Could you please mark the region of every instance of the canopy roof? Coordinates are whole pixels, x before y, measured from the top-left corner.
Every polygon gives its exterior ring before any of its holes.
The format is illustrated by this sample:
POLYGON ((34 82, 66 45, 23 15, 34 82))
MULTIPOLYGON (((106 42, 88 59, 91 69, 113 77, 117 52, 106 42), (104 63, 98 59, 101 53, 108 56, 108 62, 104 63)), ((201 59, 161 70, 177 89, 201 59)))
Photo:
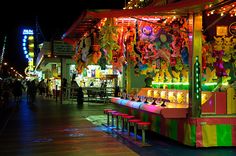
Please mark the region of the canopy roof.
MULTIPOLYGON (((214 2, 214 0, 184 0, 175 3, 171 3, 163 6, 159 6, 151 5, 147 7, 139 9, 114 10, 91 10, 83 12, 70 28, 68 30, 64 35, 63 33, 62 39, 66 42, 73 44, 81 38, 82 38, 84 34, 93 28, 102 18, 123 17, 132 17, 140 15, 186 15, 189 13, 194 13, 203 11, 205 9, 204 6, 208 3, 214 2)), ((229 0, 227 1, 231 1, 233 0, 229 0)))

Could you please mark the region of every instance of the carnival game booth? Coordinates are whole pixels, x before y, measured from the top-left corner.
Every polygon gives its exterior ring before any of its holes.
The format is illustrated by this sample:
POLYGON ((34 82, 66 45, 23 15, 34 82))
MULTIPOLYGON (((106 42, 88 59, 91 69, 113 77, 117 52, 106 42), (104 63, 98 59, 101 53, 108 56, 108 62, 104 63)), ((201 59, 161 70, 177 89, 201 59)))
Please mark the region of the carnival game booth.
MULTIPOLYGON (((125 80, 124 86, 127 92, 122 98, 112 98, 111 102, 117 106, 117 110, 136 116, 142 120, 151 122, 150 130, 175 140, 186 145, 198 147, 225 146, 236 146, 236 130, 235 71, 235 59, 233 58, 235 49, 230 46, 225 53, 218 49, 216 39, 212 36, 214 40, 210 41, 204 37, 202 30, 209 30, 215 28, 208 28, 203 26, 203 21, 207 20, 203 15, 214 9, 225 6, 232 8, 235 2, 231 1, 224 2, 220 1, 190 1, 184 0, 160 7, 155 6, 147 8, 131 10, 91 12, 83 16, 91 18, 86 20, 99 19, 101 20, 94 25, 99 30, 93 32, 93 38, 98 37, 97 43, 102 50, 107 61, 113 65, 116 69, 122 71, 125 80), (153 88, 135 88, 132 84, 133 81, 149 83, 151 79, 153 88), (146 79, 141 79, 142 75, 153 75, 146 79), (228 62, 224 60, 221 58, 229 58, 228 62)), ((64 38, 70 42, 74 40, 72 33, 81 22, 76 21, 64 38)), ((220 40, 226 43, 229 37, 230 43, 235 45, 234 41, 235 37, 227 36, 222 36, 220 40)), ((83 56, 83 52, 79 52, 79 56, 83 56)), ((96 52, 94 52, 92 56, 97 56, 96 52)))
MULTIPOLYGON (((235 68, 233 55, 235 51, 234 47, 233 36, 214 36, 212 41, 213 43, 209 44, 204 37, 204 33, 197 37, 191 34, 196 41, 201 36, 202 47, 193 42, 192 48, 189 33, 185 33, 191 27, 189 22, 182 22, 191 20, 185 16, 183 21, 178 16, 181 25, 171 25, 175 28, 169 31, 167 27, 155 30, 155 26, 151 26, 150 31, 154 30, 154 34, 149 35, 149 40, 143 38, 143 32, 136 29, 136 38, 139 38, 136 43, 136 48, 141 51, 139 45, 143 39, 147 45, 141 53, 145 56, 141 59, 142 65, 139 66, 139 72, 142 74, 153 73, 153 77, 152 88, 142 88, 137 94, 133 94, 131 89, 127 96, 120 98, 112 98, 111 102, 116 105, 119 111, 133 115, 142 120, 151 122, 150 130, 189 146, 203 147, 220 146, 236 146, 236 117, 235 72, 235 68), (191 53, 191 49, 201 52, 201 55, 191 53), (222 49, 219 44, 223 44, 226 49, 222 49), (158 39, 150 40, 154 35, 158 39), (153 51, 153 43, 157 53, 153 51), (178 29, 179 36, 175 34, 178 29), (142 68, 147 64, 147 69, 142 68), (160 57, 155 57, 156 53, 160 57), (149 49, 152 54, 148 53, 149 49), (226 43, 218 43, 219 41, 226 43), (192 81, 188 79, 191 77, 192 81)), ((142 29, 142 22, 137 29, 142 29)), ((129 56, 132 57, 132 49, 129 56)), ((175 20, 167 21, 171 23, 175 20)), ((231 3, 227 5, 235 5, 231 3)), ((227 21, 232 21, 232 17, 231 19, 227 21)), ((136 74, 138 70, 135 70, 136 74)))

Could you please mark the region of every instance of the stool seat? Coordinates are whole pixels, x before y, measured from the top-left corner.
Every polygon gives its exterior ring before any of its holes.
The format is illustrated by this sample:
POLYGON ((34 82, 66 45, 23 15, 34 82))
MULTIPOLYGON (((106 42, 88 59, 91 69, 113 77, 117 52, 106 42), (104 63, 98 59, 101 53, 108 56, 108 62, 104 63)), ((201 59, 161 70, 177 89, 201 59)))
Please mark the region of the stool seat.
POLYGON ((119 116, 120 113, 118 112, 112 112, 112 114, 111 112, 112 116, 119 116))
POLYGON ((137 124, 139 129, 148 129, 151 124, 150 122, 138 122, 137 124))
POLYGON ((126 115, 128 116, 123 116, 124 119, 131 119, 136 117, 134 116, 126 115))
POLYGON ((129 120, 128 121, 128 122, 133 123, 137 123, 141 121, 140 119, 131 119, 129 120))
POLYGON ((107 112, 108 111, 112 111, 112 109, 104 109, 103 111, 105 115, 107 112))
POLYGON ((118 111, 112 110, 107 110, 107 113, 113 113, 118 111))
POLYGON ((128 116, 128 114, 122 113, 120 113, 119 116, 123 117, 124 116, 128 116))

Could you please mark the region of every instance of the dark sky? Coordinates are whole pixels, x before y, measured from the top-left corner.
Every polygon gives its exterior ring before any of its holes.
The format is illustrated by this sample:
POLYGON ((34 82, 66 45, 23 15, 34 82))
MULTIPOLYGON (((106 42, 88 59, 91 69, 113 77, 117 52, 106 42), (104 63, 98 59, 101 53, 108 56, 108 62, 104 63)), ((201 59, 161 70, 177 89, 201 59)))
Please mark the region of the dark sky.
POLYGON ((53 1, 50 3, 42 1, 35 6, 36 3, 33 5, 17 3, 13 6, 19 6, 13 8, 10 4, 6 6, 6 10, 2 10, 0 13, 0 51, 2 51, 3 44, 3 40, 4 36, 7 36, 7 42, 5 51, 4 60, 6 61, 18 71, 23 74, 24 69, 27 65, 27 60, 24 55, 22 50, 21 43, 22 38, 21 34, 24 27, 28 27, 30 28, 35 26, 35 20, 38 16, 38 22, 44 35, 46 40, 50 40, 53 35, 62 36, 79 16, 82 11, 88 9, 122 9, 124 5, 125 0, 82 0, 72 1, 68 0, 63 2, 59 1, 53 1), (10 12, 13 10, 14 8, 14 12, 10 12))

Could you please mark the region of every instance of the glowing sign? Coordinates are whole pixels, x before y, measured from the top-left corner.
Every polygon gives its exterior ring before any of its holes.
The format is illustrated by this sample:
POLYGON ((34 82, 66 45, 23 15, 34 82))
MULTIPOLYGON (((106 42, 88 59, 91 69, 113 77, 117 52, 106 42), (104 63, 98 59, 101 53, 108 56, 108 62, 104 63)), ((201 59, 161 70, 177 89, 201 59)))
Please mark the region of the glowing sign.
POLYGON ((33 33, 34 35, 33 30, 29 29, 24 29, 23 31, 23 35, 33 35, 33 33))

